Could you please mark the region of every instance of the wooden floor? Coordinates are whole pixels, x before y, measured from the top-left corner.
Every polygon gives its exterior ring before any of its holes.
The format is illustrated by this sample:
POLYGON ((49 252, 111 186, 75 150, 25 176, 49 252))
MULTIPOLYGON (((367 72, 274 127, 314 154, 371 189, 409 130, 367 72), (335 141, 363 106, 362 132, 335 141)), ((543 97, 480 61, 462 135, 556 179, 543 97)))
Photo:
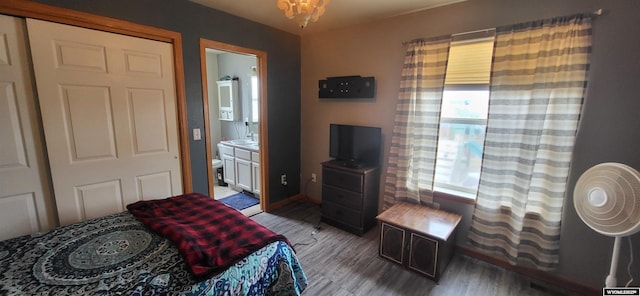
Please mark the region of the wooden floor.
POLYGON ((315 229, 320 219, 320 207, 309 202, 297 202, 278 209, 270 213, 261 213, 251 218, 276 232, 285 235, 294 245, 297 255, 308 278, 309 284, 303 295, 433 295, 443 296, 521 295, 563 295, 544 287, 533 288, 527 279, 517 274, 476 259, 456 254, 442 276, 439 285, 434 282, 391 262, 381 259, 378 255, 378 231, 377 227, 360 237, 322 223, 319 230, 315 229))

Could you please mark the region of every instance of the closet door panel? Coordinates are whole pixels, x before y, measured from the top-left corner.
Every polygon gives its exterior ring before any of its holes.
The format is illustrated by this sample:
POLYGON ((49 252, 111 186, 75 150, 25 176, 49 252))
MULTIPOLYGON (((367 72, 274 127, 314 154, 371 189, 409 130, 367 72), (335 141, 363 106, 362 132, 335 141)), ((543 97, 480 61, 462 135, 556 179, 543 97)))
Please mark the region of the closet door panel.
POLYGON ((30 70, 24 19, 0 15, 0 226, 0 240, 46 230, 55 227, 55 215, 52 200, 42 137, 42 130, 37 112, 37 105, 32 86, 33 75, 30 70))
POLYGON ((126 204, 140 200, 161 198, 182 193, 176 98, 173 69, 172 44, 36 20, 28 19, 27 22, 47 146, 60 223, 65 225, 93 217, 123 211, 126 204))

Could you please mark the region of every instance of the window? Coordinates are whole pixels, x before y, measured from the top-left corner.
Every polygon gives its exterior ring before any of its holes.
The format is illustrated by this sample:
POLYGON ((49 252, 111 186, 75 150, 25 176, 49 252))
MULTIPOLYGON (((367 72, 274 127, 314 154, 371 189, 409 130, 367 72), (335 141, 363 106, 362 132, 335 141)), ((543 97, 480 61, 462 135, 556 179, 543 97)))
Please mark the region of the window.
POLYGON ((258 78, 256 75, 252 75, 251 78, 251 104, 252 116, 251 121, 255 123, 256 122, 258 122, 259 114, 259 107, 258 82, 258 78))
POLYGON ((475 198, 478 186, 482 161, 482 156, 488 110, 490 69, 493 46, 493 37, 463 41, 452 42, 446 72, 445 87, 442 100, 434 186, 437 191, 445 192, 464 197, 475 198))
POLYGON ((257 66, 256 68, 255 66, 251 68, 252 72, 251 77, 251 107, 252 113, 251 111, 252 116, 251 121, 255 123, 257 123, 259 118, 259 87, 258 83, 257 66))

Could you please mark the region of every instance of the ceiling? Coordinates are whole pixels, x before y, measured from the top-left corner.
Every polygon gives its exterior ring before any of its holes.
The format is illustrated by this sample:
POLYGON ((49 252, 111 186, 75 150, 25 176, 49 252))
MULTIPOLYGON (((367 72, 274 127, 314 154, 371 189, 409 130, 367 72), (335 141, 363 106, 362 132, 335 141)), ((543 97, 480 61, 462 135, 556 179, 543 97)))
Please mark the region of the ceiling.
POLYGON ((304 29, 300 29, 295 21, 286 18, 283 12, 277 6, 277 0, 189 0, 221 11, 299 35, 340 28, 356 24, 369 22, 437 7, 467 0, 332 0, 327 4, 325 14, 319 18, 317 22, 311 22, 304 29))

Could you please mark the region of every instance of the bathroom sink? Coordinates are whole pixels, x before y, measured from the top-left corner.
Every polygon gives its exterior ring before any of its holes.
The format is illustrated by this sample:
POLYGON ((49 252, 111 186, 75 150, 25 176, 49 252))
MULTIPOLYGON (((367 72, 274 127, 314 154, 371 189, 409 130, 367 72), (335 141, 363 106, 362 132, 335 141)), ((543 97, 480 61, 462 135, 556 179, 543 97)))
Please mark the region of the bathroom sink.
POLYGON ((228 145, 234 146, 239 148, 243 148, 256 151, 259 150, 259 143, 250 139, 235 139, 237 140, 232 140, 224 141, 221 143, 226 143, 228 145))
POLYGON ((233 144, 240 145, 257 145, 257 142, 249 139, 239 139, 235 140, 233 140, 229 141, 233 144))

